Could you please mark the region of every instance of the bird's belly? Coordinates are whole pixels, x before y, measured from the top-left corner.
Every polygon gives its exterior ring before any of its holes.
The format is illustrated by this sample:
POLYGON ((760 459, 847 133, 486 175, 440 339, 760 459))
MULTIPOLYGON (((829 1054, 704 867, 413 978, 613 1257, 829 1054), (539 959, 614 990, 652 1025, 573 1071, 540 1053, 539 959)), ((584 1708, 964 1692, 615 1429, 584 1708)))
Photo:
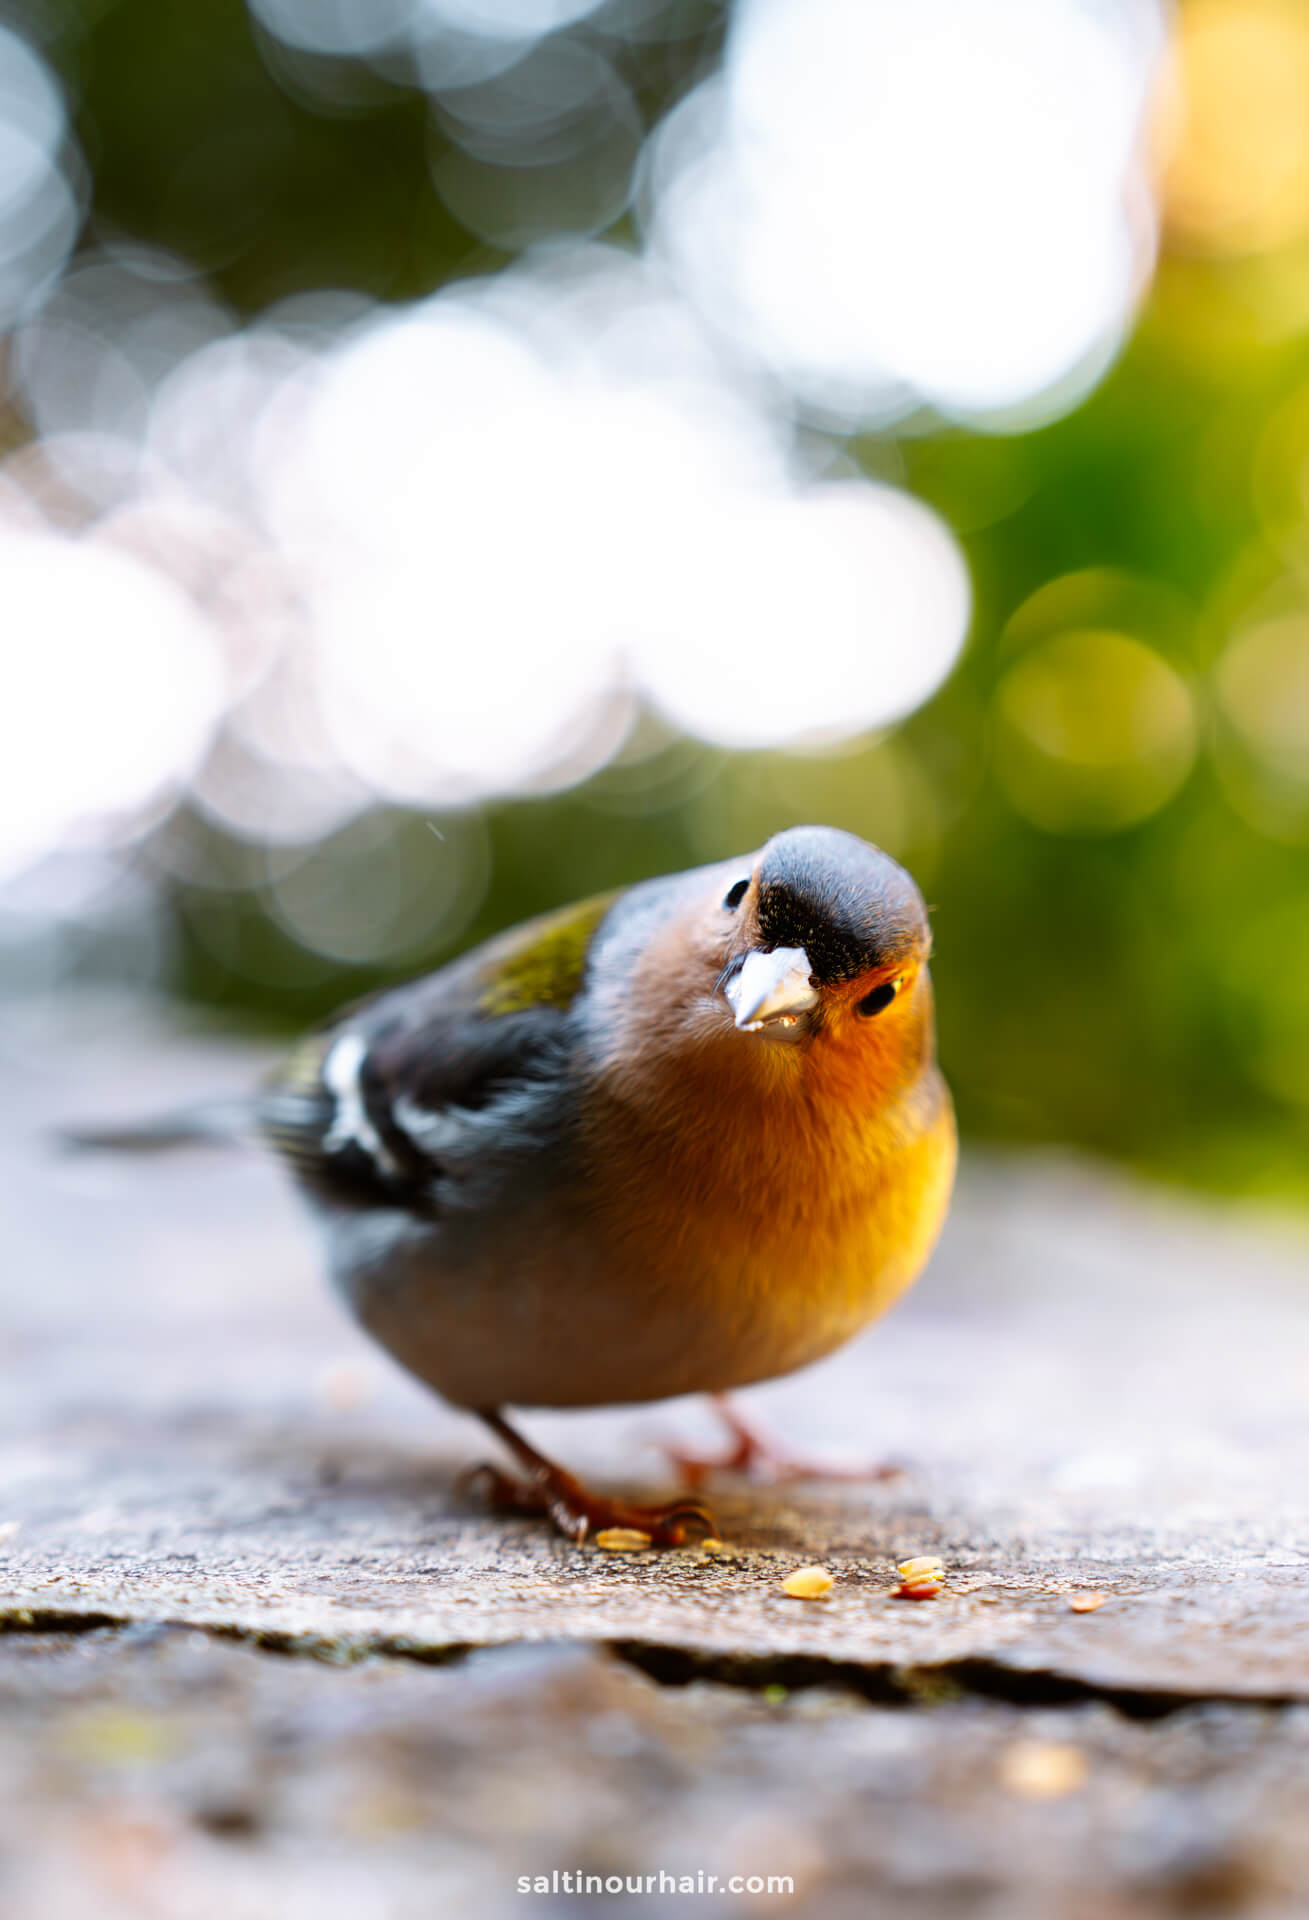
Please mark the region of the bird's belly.
POLYGON ((692 1207, 647 1220, 639 1236, 615 1234, 583 1194, 566 1210, 555 1196, 546 1215, 500 1216, 494 1235, 396 1215, 335 1222, 328 1239, 337 1284, 366 1329, 404 1365, 451 1401, 466 1406, 585 1406, 660 1399, 689 1392, 725 1390, 794 1370, 829 1353, 893 1303, 920 1271, 941 1227, 953 1173, 953 1129, 947 1126, 921 1141, 868 1196, 867 1202, 826 1210, 816 1203, 760 1233, 747 1215, 709 1215, 692 1207))

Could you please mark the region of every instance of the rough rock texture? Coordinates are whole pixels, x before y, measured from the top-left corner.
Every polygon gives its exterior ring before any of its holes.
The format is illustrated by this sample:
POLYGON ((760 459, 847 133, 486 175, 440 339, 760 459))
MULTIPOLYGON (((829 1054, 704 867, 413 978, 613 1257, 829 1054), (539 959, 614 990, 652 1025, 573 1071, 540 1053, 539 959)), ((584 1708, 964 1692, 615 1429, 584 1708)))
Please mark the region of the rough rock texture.
POLYGON ((576 1876, 655 1878, 651 1912, 731 1911, 721 1895, 660 1892, 657 1876, 762 1879, 765 1891, 739 1900, 746 1913, 802 1906, 843 1917, 900 1913, 988 1920, 1131 1920, 1161 1914, 1303 1915, 1295 1891, 1309 1882, 1309 1711, 1200 1706, 1145 1723, 1103 1705, 1025 1708, 942 1691, 911 1707, 875 1706, 828 1687, 788 1693, 659 1684, 595 1648, 554 1644, 494 1649, 436 1669, 378 1657, 343 1670, 274 1656, 182 1628, 0 1639, 0 1899, 14 1916, 351 1916, 353 1920, 424 1920, 435 1914, 595 1911, 596 1901, 575 1898, 576 1876), (525 1904, 516 1881, 559 1873, 558 1893, 525 1904), (793 1880, 794 1898, 766 1897, 769 1875, 793 1880))
MULTIPOLYGON (((747 1396, 752 1412, 807 1453, 903 1461, 898 1479, 756 1488, 725 1481, 715 1501, 728 1552, 618 1555, 563 1544, 532 1522, 486 1518, 453 1484, 489 1448, 479 1429, 406 1382, 342 1317, 318 1280, 313 1240, 271 1168, 236 1153, 70 1158, 40 1136, 51 1121, 127 1115, 248 1080, 255 1063, 234 1050, 134 1031, 122 1018, 84 1034, 4 1039, 0 1286, 0 1914, 395 1915, 522 1910, 518 1874, 789 1874, 809 1903, 836 1913, 911 1901, 917 1917, 1309 1912, 1309 1233, 1296 1224, 1181 1202, 1061 1160, 973 1160, 933 1271, 889 1321, 823 1368, 747 1396), (941 1599, 895 1600, 894 1561, 930 1551, 949 1569, 941 1599), (786 1599, 781 1579, 810 1560, 837 1576, 824 1601, 786 1599)), ((657 1438, 713 1441, 704 1409, 678 1405, 525 1420, 532 1437, 585 1473, 644 1494, 668 1484, 657 1438)), ((658 1891, 644 1905, 712 1909, 721 1894, 658 1891)), ((583 1911, 593 1901, 553 1881, 543 1911, 583 1911)))

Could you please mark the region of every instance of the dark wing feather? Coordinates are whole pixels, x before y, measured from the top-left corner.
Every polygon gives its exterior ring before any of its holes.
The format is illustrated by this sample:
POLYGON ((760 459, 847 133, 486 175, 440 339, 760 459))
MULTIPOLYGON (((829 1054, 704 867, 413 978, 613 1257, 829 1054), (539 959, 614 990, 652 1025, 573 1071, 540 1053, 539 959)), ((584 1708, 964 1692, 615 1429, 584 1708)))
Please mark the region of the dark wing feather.
POLYGON ((591 942, 614 897, 606 896, 526 924, 500 936, 434 975, 381 994, 350 1010, 302 1043, 265 1083, 258 1111, 262 1130, 307 1187, 343 1203, 401 1205, 430 1212, 443 1168, 437 1140, 443 1113, 484 1110, 507 1092, 560 1071, 565 1054, 568 1013, 584 982, 591 942))

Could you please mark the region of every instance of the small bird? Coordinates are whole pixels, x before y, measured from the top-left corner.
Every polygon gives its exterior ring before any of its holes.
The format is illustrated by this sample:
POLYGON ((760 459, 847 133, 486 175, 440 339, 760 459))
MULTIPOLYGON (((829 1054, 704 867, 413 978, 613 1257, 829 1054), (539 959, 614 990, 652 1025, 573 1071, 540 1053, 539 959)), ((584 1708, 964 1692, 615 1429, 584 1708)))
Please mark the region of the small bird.
POLYGON ((957 1152, 952 1104, 935 1059, 928 914, 912 878, 884 852, 843 831, 810 825, 778 833, 756 854, 653 880, 526 922, 426 977, 353 1006, 301 1044, 267 1082, 258 1103, 258 1126, 289 1165, 321 1228, 333 1283, 366 1330, 401 1363, 451 1403, 479 1415, 516 1457, 524 1478, 481 1470, 497 1504, 544 1513, 572 1540, 609 1526, 639 1527, 659 1546, 717 1528, 699 1500, 648 1507, 602 1496, 540 1454, 506 1422, 504 1407, 582 1407, 726 1390, 789 1372, 830 1353, 894 1301, 921 1271, 946 1214, 957 1152))

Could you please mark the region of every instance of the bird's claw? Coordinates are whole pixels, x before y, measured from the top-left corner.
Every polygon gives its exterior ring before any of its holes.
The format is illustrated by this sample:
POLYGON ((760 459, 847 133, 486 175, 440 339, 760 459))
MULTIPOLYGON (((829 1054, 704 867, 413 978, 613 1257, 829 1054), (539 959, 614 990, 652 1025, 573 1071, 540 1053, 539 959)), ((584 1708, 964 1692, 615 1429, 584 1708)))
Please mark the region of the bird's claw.
POLYGON ((626 1529, 648 1534, 652 1546, 673 1548, 686 1545, 689 1533, 698 1532, 703 1539, 717 1536, 717 1524, 711 1511, 702 1502, 683 1499, 662 1505, 646 1506, 598 1494, 560 1467, 541 1465, 519 1479, 486 1462, 460 1475, 459 1490, 480 1495, 495 1511, 545 1515, 562 1536, 577 1545, 608 1528, 626 1529))

